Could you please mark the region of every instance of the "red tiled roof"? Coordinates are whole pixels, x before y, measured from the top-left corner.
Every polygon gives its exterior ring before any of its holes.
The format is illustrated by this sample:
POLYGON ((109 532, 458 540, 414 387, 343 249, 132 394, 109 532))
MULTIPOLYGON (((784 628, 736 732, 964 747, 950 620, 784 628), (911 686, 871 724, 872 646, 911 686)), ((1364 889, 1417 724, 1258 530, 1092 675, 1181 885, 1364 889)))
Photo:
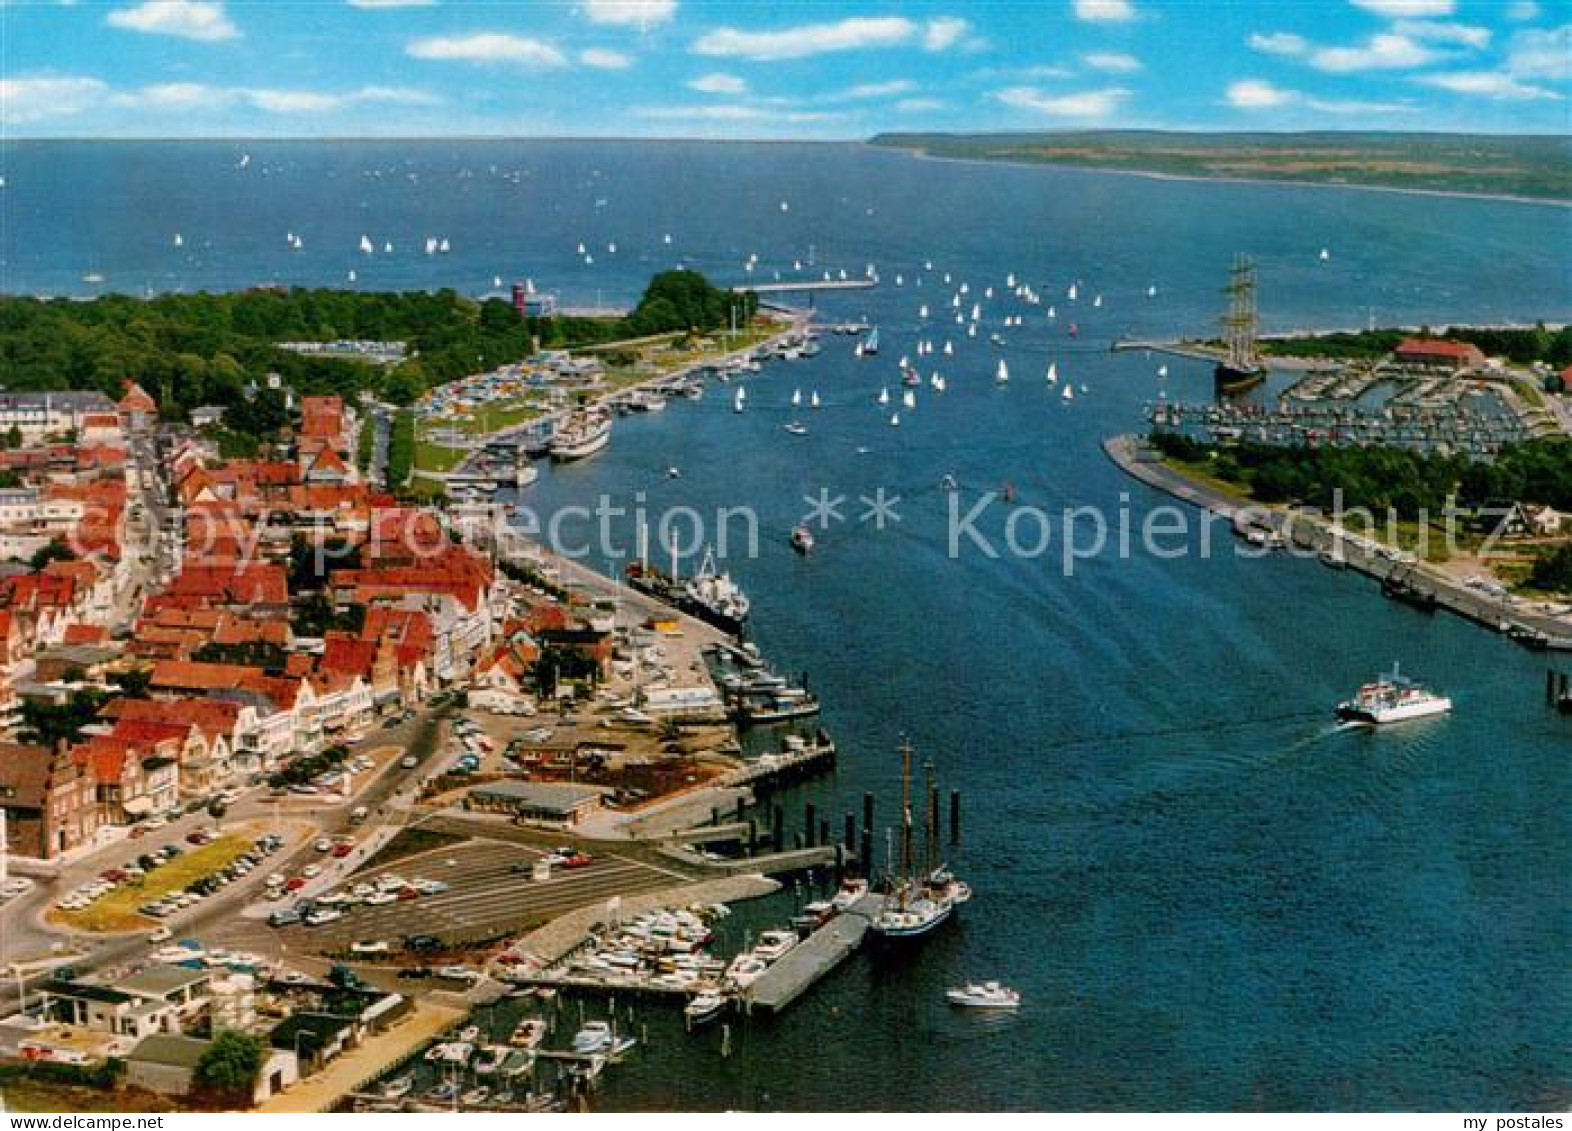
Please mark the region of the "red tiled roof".
POLYGON ((1438 356, 1448 357, 1460 360, 1467 360, 1482 356, 1478 347, 1470 343, 1441 340, 1409 338, 1402 341, 1394 351, 1397 355, 1438 356))

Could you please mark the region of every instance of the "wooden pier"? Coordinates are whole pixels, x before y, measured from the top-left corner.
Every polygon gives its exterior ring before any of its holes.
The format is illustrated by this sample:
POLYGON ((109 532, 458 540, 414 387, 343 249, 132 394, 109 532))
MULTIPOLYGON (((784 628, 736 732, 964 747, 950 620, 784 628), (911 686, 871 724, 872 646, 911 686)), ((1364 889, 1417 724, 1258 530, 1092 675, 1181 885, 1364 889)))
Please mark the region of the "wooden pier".
POLYGON ((864 896, 844 912, 836 915, 777 960, 749 987, 742 999, 744 1009, 762 1008, 774 1013, 782 1011, 859 948, 864 940, 872 920, 883 906, 884 897, 875 893, 864 896))

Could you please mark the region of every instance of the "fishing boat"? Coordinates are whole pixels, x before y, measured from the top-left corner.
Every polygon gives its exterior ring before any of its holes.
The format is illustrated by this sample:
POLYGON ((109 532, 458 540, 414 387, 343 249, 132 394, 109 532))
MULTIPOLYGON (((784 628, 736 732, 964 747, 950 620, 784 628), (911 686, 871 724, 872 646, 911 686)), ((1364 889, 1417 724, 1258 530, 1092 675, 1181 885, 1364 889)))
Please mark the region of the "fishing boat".
POLYGON ((558 462, 568 462, 583 459, 602 451, 609 443, 612 429, 612 418, 606 412, 592 410, 575 414, 555 430, 550 443, 549 452, 552 459, 558 462))
POLYGON ((707 990, 698 994, 684 1006, 684 1017, 690 1025, 702 1025, 717 1019, 725 1009, 728 999, 717 991, 707 990))
POLYGON ((1014 1010, 1020 1007, 1020 993, 995 981, 969 983, 963 986, 950 988, 945 991, 946 1000, 952 1005, 968 1008, 995 1010, 1014 1010))
POLYGON ((1362 686, 1353 698, 1338 705, 1336 715, 1340 721, 1372 725, 1384 725, 1447 713, 1453 708, 1450 698, 1440 695, 1402 675, 1395 663, 1392 672, 1362 686))
POLYGON ((814 549, 815 541, 812 533, 806 525, 798 525, 791 530, 790 543, 793 549, 804 555, 808 554, 814 549))

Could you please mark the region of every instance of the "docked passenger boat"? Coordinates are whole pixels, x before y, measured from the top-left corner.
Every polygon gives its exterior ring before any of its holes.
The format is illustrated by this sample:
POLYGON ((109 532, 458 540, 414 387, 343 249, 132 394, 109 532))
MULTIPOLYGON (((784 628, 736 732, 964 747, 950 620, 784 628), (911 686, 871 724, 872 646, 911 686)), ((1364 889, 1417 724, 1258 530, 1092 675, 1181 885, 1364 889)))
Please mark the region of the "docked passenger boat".
POLYGON ((550 444, 551 459, 561 462, 573 461, 589 457, 603 450, 609 443, 612 427, 612 418, 603 412, 592 411, 575 414, 555 431, 550 444))
POLYGON ((1395 663, 1392 673, 1362 686, 1353 699, 1339 704, 1335 713, 1341 721, 1373 725, 1383 725, 1446 713, 1453 707, 1450 698, 1440 695, 1401 675, 1395 663))
MULTIPOLYGON (((963 893, 962 900, 970 898, 970 890, 937 862, 937 831, 934 826, 936 805, 927 805, 926 838, 927 867, 920 875, 916 863, 911 802, 911 748, 904 742, 901 746, 903 802, 899 869, 890 881, 890 889, 880 910, 870 922, 870 929, 878 939, 894 942, 925 936, 951 918, 958 904, 957 893, 963 893)), ((927 796, 937 796, 931 761, 927 767, 927 796)))
POLYGON ((953 1005, 969 1008, 995 1010, 1017 1010, 1020 1004, 1020 993, 995 981, 972 983, 946 990, 946 1000, 953 1005))

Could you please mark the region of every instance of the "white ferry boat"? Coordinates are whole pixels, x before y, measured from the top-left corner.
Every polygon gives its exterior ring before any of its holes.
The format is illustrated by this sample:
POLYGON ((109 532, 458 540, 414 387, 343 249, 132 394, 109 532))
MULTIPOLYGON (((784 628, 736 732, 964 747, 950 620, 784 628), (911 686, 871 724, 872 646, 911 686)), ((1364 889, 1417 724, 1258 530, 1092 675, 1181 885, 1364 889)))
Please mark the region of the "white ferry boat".
POLYGON ((1392 672, 1362 686, 1353 699, 1339 704, 1335 713, 1341 721, 1373 725, 1382 725, 1442 714, 1451 711, 1453 701, 1448 697, 1439 695, 1401 675, 1395 663, 1392 672))

